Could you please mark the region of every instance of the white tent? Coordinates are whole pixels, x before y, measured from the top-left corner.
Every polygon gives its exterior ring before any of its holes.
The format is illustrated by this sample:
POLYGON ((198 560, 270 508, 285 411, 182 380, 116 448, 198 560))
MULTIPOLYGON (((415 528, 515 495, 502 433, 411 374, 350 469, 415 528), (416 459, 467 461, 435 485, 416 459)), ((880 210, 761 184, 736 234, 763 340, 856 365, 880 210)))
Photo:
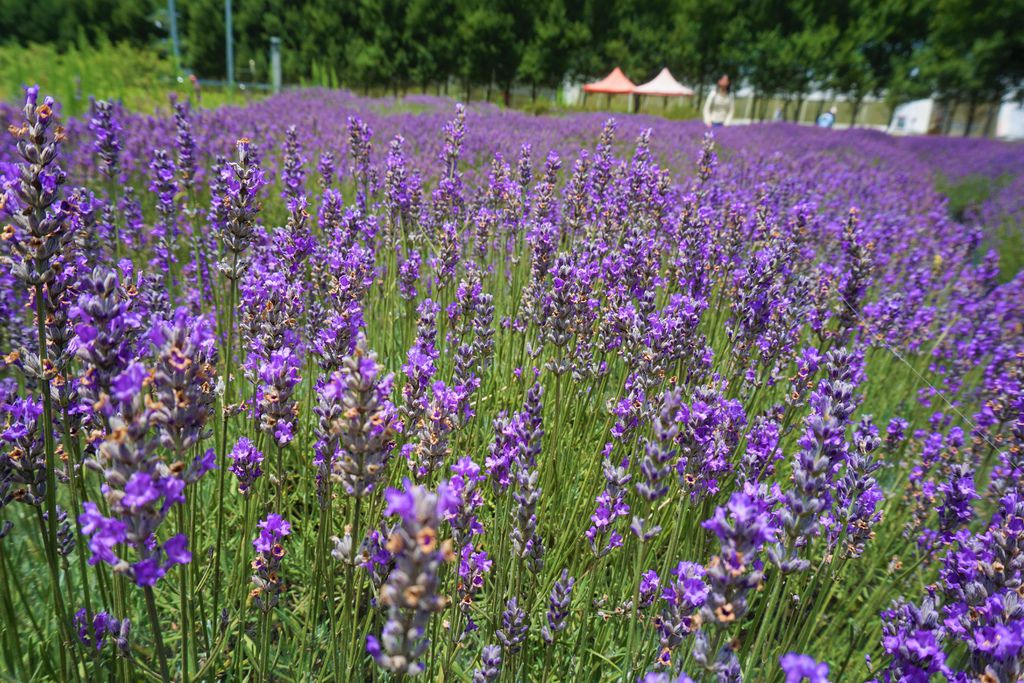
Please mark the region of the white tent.
POLYGON ((680 96, 690 96, 694 95, 694 91, 678 82, 672 75, 668 68, 663 68, 659 74, 653 79, 643 84, 636 87, 632 92, 637 95, 646 95, 667 97, 680 96))

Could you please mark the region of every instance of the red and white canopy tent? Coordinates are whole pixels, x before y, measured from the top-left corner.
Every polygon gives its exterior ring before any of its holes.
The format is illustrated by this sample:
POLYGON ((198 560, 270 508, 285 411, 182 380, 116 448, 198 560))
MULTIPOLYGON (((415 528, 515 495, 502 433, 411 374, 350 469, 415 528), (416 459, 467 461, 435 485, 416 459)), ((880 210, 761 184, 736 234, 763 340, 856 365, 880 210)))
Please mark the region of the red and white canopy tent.
POLYGON ((694 91, 690 88, 679 83, 672 75, 666 66, 654 79, 634 88, 633 93, 639 95, 647 95, 664 97, 685 96, 690 96, 694 95, 694 91))
POLYGON ((632 94, 636 86, 622 71, 619 67, 615 67, 613 71, 606 77, 596 82, 583 85, 584 95, 593 93, 596 94, 602 93, 608 95, 609 104, 612 95, 621 94, 628 95, 632 94))
POLYGON ((638 98, 636 106, 639 110, 639 97, 647 95, 664 98, 663 103, 667 107, 668 97, 675 97, 694 96, 694 91, 690 88, 683 85, 677 81, 666 67, 653 79, 636 87, 633 92, 638 98))

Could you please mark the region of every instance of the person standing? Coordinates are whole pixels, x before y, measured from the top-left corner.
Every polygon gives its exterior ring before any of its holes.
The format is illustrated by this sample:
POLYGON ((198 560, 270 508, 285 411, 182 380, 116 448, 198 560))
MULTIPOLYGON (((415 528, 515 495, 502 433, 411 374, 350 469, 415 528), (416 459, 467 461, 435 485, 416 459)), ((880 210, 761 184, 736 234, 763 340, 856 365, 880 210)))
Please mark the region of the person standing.
POLYGON ((734 112, 734 99, 731 93, 729 76, 724 73, 718 81, 715 89, 708 96, 703 107, 703 117, 706 127, 718 127, 727 125, 731 122, 734 112))
POLYGON ((830 129, 834 126, 836 121, 837 107, 832 106, 829 111, 821 114, 816 121, 817 126, 820 127, 830 129))

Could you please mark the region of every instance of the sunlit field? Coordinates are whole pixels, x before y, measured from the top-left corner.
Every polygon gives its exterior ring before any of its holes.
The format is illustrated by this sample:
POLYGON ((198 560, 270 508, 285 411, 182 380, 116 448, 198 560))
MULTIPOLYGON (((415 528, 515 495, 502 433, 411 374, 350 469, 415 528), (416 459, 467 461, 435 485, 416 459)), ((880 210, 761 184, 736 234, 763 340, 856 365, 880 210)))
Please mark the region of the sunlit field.
POLYGON ((1024 147, 992 141, 897 138, 863 130, 831 131, 780 124, 716 129, 644 116, 591 114, 539 117, 426 96, 374 101, 335 91, 299 90, 242 106, 207 109, 180 98, 161 116, 140 115, 103 100, 76 118, 33 88, 22 105, 2 108, 10 133, 0 152, 2 239, 0 360, 0 660, 5 680, 116 681, 559 681, 1015 681, 1024 675, 1024 280, 1020 260, 1024 147))

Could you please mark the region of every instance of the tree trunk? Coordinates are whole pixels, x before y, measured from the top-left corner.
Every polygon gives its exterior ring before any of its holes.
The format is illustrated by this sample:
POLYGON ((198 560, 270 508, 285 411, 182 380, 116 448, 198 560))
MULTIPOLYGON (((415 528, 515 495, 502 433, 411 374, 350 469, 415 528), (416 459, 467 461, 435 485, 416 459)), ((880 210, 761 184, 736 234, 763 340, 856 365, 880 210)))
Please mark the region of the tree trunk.
POLYGON ((954 121, 956 111, 958 104, 956 100, 954 100, 945 106, 944 113, 945 118, 943 122, 942 131, 942 135, 949 135, 954 121))
POLYGON ((969 102, 968 107, 967 119, 964 128, 963 137, 969 137, 972 131, 977 108, 976 99, 972 96, 969 102))
POLYGON ((511 105, 511 99, 510 84, 505 84, 502 91, 503 97, 503 103, 506 108, 509 108, 511 105))
POLYGON ((983 133, 983 137, 991 137, 993 134, 993 128, 1001 106, 1001 99, 990 103, 984 126, 983 133))
POLYGON ((486 87, 486 91, 485 98, 488 103, 492 102, 491 101, 492 87, 492 81, 489 80, 486 87))
POLYGON ((531 103, 536 103, 537 95, 537 85, 535 81, 531 83, 531 103))
POLYGON ((850 128, 854 128, 856 125, 857 119, 863 100, 863 96, 859 95, 854 99, 853 107, 851 114, 850 128))

